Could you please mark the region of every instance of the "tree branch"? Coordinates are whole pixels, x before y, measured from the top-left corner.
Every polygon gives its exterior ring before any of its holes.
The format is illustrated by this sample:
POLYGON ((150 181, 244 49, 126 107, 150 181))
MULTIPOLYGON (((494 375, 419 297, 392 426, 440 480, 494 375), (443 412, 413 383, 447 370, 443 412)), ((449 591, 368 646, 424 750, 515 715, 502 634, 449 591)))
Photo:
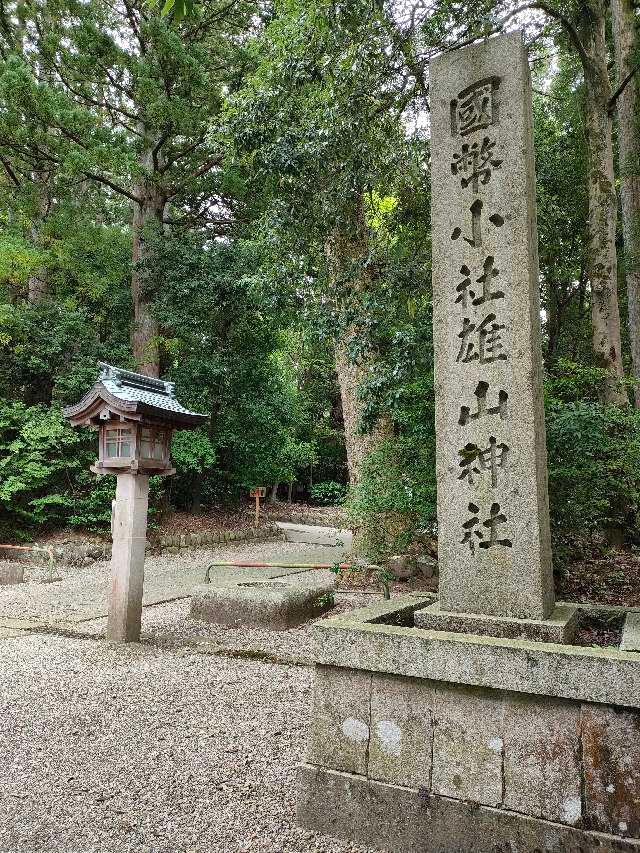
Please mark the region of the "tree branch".
POLYGON ((0 157, 0 161, 10 179, 11 179, 16 187, 20 187, 21 185, 19 180, 15 174, 8 161, 4 157, 0 157))
POLYGON ((543 11, 549 16, 561 23, 567 32, 582 61, 583 65, 590 65, 590 59, 579 36, 577 29, 570 20, 556 9, 541 0, 534 2, 529 2, 516 7, 497 23, 495 27, 483 36, 475 36, 461 42, 456 43, 450 50, 458 50, 475 42, 482 38, 487 38, 501 31, 510 20, 525 11, 536 10, 543 11))
POLYGON ((104 185, 110 188, 116 193, 129 199, 134 203, 138 205, 142 203, 140 198, 104 176, 99 174, 90 172, 85 170, 83 172, 88 178, 104 185))
POLYGON ((612 95, 608 103, 609 113, 612 113, 616 105, 617 100, 622 94, 634 76, 640 69, 640 65, 637 65, 630 71, 612 95))

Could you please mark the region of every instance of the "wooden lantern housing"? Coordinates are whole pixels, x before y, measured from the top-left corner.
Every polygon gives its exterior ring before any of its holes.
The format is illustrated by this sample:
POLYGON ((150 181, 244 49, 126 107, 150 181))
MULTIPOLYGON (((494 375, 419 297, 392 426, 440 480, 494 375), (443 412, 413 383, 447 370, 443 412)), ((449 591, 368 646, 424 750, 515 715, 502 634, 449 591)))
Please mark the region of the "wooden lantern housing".
POLYGON ((96 383, 78 403, 63 410, 64 417, 74 426, 87 426, 99 431, 99 458, 90 469, 99 474, 134 472, 143 474, 164 475, 174 473, 170 459, 171 436, 174 430, 194 428, 206 421, 208 416, 187 410, 177 401, 172 383, 100 363, 101 373, 96 383))

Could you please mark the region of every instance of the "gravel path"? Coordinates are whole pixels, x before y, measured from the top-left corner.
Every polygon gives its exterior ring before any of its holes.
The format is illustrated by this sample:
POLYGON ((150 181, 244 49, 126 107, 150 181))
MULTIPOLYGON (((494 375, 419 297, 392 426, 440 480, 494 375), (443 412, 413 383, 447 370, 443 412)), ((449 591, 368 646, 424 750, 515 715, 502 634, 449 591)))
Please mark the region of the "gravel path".
MULTIPOLYGON (((96 562, 89 565, 80 567, 56 566, 56 573, 64 580, 51 584, 41 583, 48 575, 48 569, 30 567, 25 574, 27 583, 0 588, 0 618, 37 618, 49 621, 62 621, 80 618, 97 610, 106 612, 110 579, 109 562, 96 562)), ((206 566, 214 560, 325 563, 341 559, 343 549, 275 541, 233 543, 213 549, 185 549, 176 554, 148 554, 145 560, 145 602, 154 597, 170 597, 189 594, 195 585, 202 583, 206 566)), ((287 572, 279 569, 236 569, 236 573, 244 573, 249 577, 255 574, 266 577, 287 572)), ((223 577, 235 570, 221 568, 212 573, 223 577)))
MULTIPOLYGON (((188 600, 143 609, 143 643, 113 648, 100 639, 107 620, 100 619, 77 626, 86 636, 28 635, 0 640, 0 853, 208 853, 244 851, 367 853, 365 848, 303 831, 295 823, 295 765, 304 757, 312 675, 311 667, 238 657, 222 650, 246 650, 302 660, 312 659, 309 627, 280 632, 222 628, 188 619, 188 600)), ((339 596, 341 608, 371 601, 371 597, 339 596)))

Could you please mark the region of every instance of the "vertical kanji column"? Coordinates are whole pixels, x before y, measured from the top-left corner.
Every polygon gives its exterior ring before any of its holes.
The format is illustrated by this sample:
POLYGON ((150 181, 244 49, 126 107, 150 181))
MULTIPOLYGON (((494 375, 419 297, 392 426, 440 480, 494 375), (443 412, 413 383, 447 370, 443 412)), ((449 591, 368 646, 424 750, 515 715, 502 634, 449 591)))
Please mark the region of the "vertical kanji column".
POLYGON ((499 37, 434 59, 430 69, 432 186, 433 269, 440 592, 440 610, 527 619, 546 619, 554 609, 541 374, 540 322, 531 91, 528 61, 519 33, 499 37))

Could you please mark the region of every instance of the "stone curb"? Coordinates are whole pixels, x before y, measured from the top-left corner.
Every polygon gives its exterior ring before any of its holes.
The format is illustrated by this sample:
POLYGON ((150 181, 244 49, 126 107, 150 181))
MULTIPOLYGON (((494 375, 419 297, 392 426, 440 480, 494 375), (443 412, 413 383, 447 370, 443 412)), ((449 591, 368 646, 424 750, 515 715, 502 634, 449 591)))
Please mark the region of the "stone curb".
POLYGON ((152 540, 152 547, 156 549, 198 547, 231 542, 256 540, 260 541, 275 538, 283 538, 281 533, 275 526, 271 528, 245 528, 217 533, 185 534, 164 536, 158 539, 152 540))
MULTIPOLYGON (((282 539, 284 535, 274 526, 267 528, 245 528, 217 533, 186 534, 156 537, 152 535, 147 542, 146 550, 161 551, 167 549, 176 549, 224 544, 232 542, 251 541, 260 541, 277 538, 282 539)), ((53 547, 54 561, 70 565, 81 565, 103 560, 108 560, 111 556, 111 541, 85 544, 70 544, 53 547)), ((48 555, 37 551, 23 552, 20 558, 21 562, 42 566, 48 566, 48 555)), ((15 561, 15 552, 0 547, 0 560, 5 559, 15 561)))

